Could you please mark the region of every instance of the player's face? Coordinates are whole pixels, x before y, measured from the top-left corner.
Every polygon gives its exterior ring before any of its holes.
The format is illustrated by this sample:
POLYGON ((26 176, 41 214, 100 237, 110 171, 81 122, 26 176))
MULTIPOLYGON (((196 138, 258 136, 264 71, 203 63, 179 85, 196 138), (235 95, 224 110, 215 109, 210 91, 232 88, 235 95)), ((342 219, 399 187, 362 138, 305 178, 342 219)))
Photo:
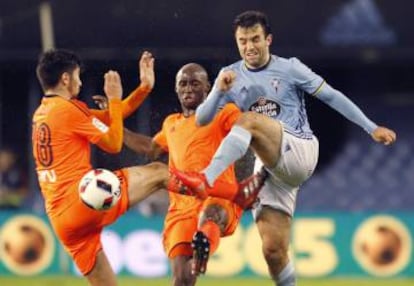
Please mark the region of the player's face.
POLYGON ((207 94, 208 90, 208 85, 207 76, 204 72, 198 71, 184 70, 180 70, 176 77, 176 91, 183 110, 195 110, 204 100, 207 94))
POLYGON ((72 97, 76 97, 79 95, 82 84, 80 77, 80 69, 78 66, 72 73, 69 78, 68 90, 72 96, 72 97))
POLYGON ((244 60, 246 65, 251 68, 258 68, 264 66, 268 61, 270 56, 269 47, 272 41, 272 37, 270 34, 266 36, 263 27, 259 24, 247 28, 239 27, 236 30, 235 36, 240 55, 243 60, 244 60))

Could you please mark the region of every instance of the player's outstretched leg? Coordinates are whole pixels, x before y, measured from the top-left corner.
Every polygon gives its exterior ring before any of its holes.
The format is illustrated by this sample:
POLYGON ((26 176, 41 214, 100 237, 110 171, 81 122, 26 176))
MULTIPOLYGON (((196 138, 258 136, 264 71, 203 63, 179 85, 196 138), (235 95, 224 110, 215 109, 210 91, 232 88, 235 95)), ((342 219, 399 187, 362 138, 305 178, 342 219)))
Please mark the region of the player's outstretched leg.
POLYGON ((220 188, 213 188, 209 186, 203 173, 187 172, 182 172, 178 170, 173 170, 172 172, 178 181, 189 189, 188 194, 192 193, 199 194, 207 194, 210 196, 219 197, 233 201, 241 207, 241 208, 246 209, 250 208, 255 201, 266 179, 268 174, 266 170, 263 167, 259 172, 247 178, 238 184, 232 191, 222 192, 220 188))
POLYGON ((208 258, 209 260, 210 250, 210 243, 206 235, 201 231, 198 231, 194 234, 191 245, 193 250, 193 257, 191 269, 193 275, 197 275, 206 273, 208 258))

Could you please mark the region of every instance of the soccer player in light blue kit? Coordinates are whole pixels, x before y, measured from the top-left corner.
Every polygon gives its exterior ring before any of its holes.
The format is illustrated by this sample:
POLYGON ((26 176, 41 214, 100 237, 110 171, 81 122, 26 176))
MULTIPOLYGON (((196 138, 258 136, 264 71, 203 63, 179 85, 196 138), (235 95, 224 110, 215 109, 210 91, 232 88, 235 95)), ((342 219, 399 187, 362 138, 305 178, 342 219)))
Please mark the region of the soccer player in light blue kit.
POLYGON ((387 128, 379 126, 366 117, 355 104, 339 91, 334 89, 319 76, 296 58, 287 59, 270 54, 269 47, 273 41, 266 15, 256 11, 248 11, 237 16, 234 22, 234 31, 237 44, 242 60, 222 69, 208 98, 196 111, 197 121, 200 125, 208 124, 220 108, 228 102, 235 102, 244 113, 221 144, 210 164, 201 174, 186 173, 177 171, 177 175, 185 185, 197 191, 203 191, 207 185, 211 186, 220 173, 232 163, 243 156, 251 146, 257 157, 255 169, 265 166, 269 176, 259 195, 259 200, 253 212, 262 241, 263 253, 272 278, 277 286, 289 286, 296 285, 294 268, 288 257, 288 250, 292 218, 294 212, 297 193, 301 184, 309 178, 315 169, 318 158, 318 141, 310 128, 305 107, 305 94, 317 97, 351 121, 362 127, 375 141, 388 145, 396 140, 395 132, 387 128))

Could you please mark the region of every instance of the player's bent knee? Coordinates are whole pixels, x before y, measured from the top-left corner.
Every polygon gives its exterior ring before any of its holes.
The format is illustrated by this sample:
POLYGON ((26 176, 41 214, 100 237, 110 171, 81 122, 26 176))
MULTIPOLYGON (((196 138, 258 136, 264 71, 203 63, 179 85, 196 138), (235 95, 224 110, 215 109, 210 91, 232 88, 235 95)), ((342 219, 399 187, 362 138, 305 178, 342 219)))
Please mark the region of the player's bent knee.
POLYGON ((267 134, 270 132, 274 134, 275 130, 281 130, 282 126, 280 122, 269 117, 265 115, 254 112, 244 112, 235 124, 247 130, 252 133, 253 137, 256 137, 262 134, 267 134))
POLYGON ((276 241, 273 241, 273 243, 265 243, 262 245, 262 249, 263 255, 268 265, 272 265, 273 268, 280 270, 287 262, 289 260, 288 255, 288 249, 282 245, 277 243, 276 241))
POLYGON ((274 242, 272 243, 263 244, 262 249, 263 253, 265 256, 266 257, 275 257, 273 258, 281 257, 285 256, 287 253, 287 249, 284 248, 274 242))
POLYGON ((260 127, 260 119, 261 115, 257 113, 253 112, 243 112, 240 117, 236 123, 237 125, 242 127, 247 130, 252 131, 258 128, 259 125, 260 127))
POLYGON ((160 179, 160 181, 164 181, 165 185, 169 177, 169 173, 167 165, 161 162, 153 162, 148 164, 144 167, 147 168, 151 173, 151 175, 160 179))
POLYGON ((223 233, 228 223, 228 215, 226 209, 219 205, 215 204, 211 205, 209 205, 202 211, 200 216, 199 223, 200 226, 204 224, 204 223, 208 221, 212 221, 216 223, 220 228, 220 231, 223 233))

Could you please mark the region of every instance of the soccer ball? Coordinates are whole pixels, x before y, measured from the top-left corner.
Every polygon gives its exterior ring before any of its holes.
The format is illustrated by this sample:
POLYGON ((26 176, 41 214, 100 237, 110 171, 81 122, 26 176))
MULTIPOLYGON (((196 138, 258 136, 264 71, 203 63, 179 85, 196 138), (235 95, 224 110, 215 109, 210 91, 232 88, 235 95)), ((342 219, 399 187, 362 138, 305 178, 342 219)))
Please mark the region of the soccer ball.
POLYGON ((93 169, 88 172, 84 175, 80 181, 78 191, 79 189, 79 194, 82 201, 84 203, 89 207, 96 210, 107 210, 111 208, 116 205, 121 195, 120 182, 117 176, 112 172, 108 170, 104 169, 93 169))

